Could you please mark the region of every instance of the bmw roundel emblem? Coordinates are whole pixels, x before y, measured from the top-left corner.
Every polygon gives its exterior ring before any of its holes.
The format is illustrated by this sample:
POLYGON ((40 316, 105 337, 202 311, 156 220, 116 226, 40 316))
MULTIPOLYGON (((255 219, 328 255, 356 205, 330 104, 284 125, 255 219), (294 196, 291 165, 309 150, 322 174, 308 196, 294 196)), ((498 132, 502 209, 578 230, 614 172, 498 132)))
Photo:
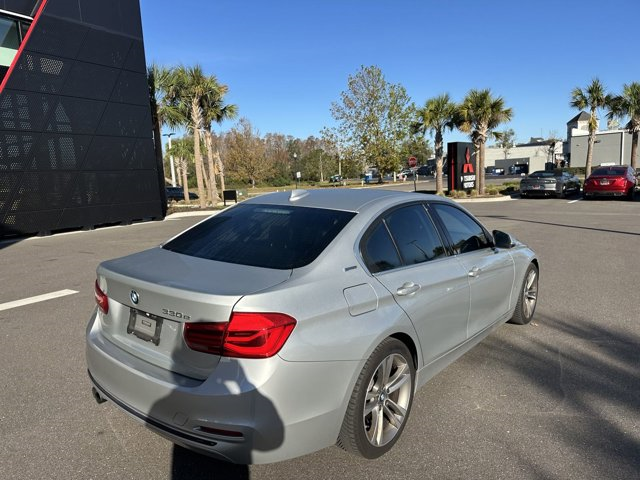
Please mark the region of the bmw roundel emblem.
POLYGON ((130 293, 130 297, 132 302, 137 305, 139 301, 139 294, 134 290, 133 289, 130 293))

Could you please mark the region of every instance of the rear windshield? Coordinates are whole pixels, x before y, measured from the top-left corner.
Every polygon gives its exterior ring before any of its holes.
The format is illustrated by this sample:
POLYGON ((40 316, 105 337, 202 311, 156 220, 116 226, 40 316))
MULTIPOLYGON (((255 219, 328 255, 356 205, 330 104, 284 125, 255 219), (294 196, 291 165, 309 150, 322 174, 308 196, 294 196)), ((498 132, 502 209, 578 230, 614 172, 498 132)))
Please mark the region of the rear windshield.
POLYGON ((223 212, 203 222, 162 246, 164 249, 191 256, 229 263, 276 269, 286 269, 299 268, 312 262, 327 246, 353 217, 356 213, 315 208, 253 204, 249 205, 239 205, 223 212))
POLYGON ((535 178, 551 178, 555 177, 555 175, 553 171, 536 171, 530 175, 530 177, 535 178))
POLYGON ((620 176, 625 175, 626 171, 626 167, 601 167, 603 168, 598 168, 593 171, 592 175, 615 176, 620 176))

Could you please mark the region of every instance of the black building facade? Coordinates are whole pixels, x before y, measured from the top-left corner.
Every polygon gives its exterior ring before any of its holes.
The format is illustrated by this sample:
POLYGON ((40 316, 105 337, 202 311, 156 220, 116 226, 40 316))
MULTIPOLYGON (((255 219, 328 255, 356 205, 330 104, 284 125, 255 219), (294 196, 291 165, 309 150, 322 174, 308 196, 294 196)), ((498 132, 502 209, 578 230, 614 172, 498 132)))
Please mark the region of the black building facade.
POLYGON ((139 2, 134 0, 0 0, 0 120, 0 237, 39 233, 148 219, 162 218, 166 212, 162 164, 156 160, 154 147, 139 2))

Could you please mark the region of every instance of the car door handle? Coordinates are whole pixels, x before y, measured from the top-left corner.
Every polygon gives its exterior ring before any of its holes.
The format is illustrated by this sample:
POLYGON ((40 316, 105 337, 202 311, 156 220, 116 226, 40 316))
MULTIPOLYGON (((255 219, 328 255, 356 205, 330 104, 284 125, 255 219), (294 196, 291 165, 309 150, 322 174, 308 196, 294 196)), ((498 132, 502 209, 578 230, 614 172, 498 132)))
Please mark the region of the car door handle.
POLYGON ((397 295, 402 296, 412 295, 413 294, 420 290, 421 286, 412 282, 405 282, 402 286, 397 289, 397 295))
POLYGON ((480 268, 474 266, 468 273, 468 276, 471 277, 478 277, 482 271, 480 268))

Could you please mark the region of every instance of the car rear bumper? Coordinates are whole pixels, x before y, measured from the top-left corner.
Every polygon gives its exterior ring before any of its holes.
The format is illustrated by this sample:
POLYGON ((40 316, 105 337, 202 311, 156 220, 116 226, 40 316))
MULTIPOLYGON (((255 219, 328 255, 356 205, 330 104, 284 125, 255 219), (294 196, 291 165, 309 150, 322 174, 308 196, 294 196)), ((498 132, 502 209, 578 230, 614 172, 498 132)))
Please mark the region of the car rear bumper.
POLYGON ((628 195, 628 191, 624 190, 611 190, 613 189, 606 190, 602 189, 602 190, 590 188, 583 191, 584 196, 614 196, 616 197, 628 195))
POLYGON ((526 185, 520 187, 521 193, 528 195, 539 195, 543 196, 550 195, 557 195, 556 186, 554 185, 540 185, 538 186, 526 185))
POLYGON ((335 444, 353 385, 355 372, 359 372, 360 362, 287 362, 277 356, 256 360, 222 359, 212 376, 203 381, 197 380, 167 371, 138 359, 108 341, 101 335, 99 322, 94 314, 87 329, 86 356, 90 380, 100 396, 110 401, 157 433, 179 445, 204 454, 235 463, 268 463, 292 458, 335 444))

